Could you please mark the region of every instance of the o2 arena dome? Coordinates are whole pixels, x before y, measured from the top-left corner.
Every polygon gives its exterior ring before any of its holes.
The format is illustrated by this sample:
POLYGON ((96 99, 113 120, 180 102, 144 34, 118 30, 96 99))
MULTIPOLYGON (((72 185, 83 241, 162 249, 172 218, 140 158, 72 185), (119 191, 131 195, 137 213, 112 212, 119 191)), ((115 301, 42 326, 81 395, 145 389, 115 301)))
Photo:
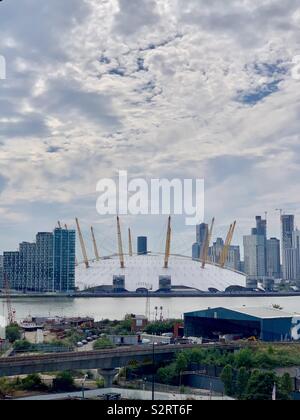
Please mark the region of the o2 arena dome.
MULTIPOLYGON (((166 247, 164 255, 156 253, 149 253, 147 247, 147 237, 138 237, 138 255, 133 253, 131 233, 129 228, 129 254, 124 256, 119 216, 117 220, 118 254, 100 259, 93 227, 91 230, 96 260, 89 261, 79 223, 76 218, 79 237, 84 258, 84 263, 78 265, 76 269, 76 285, 80 290, 93 289, 101 289, 105 291, 123 291, 134 292, 143 290, 162 291, 167 291, 183 289, 191 289, 203 292, 216 291, 225 291, 228 287, 246 288, 246 276, 241 273, 225 268, 224 264, 220 266, 209 262, 207 256, 212 227, 204 245, 204 257, 201 261, 178 255, 171 255, 171 217, 169 217, 166 241, 166 247)), ((235 224, 230 227, 228 237, 232 237, 235 224)), ((223 263, 226 258, 226 251, 223 255, 223 263)), ((230 241, 228 241, 224 251, 228 248, 230 241)))
POLYGON ((98 287, 112 287, 116 289, 122 289, 130 292, 134 292, 141 289, 152 289, 153 291, 185 288, 195 289, 200 291, 207 292, 211 289, 216 289, 219 291, 224 291, 231 286, 235 286, 246 287, 246 278, 243 274, 215 265, 207 263, 203 270, 200 262, 187 257, 170 255, 168 264, 168 268, 164 268, 164 256, 157 254, 142 255, 126 256, 124 259, 124 268, 121 268, 120 263, 119 256, 115 256, 89 263, 89 269, 83 263, 77 267, 76 278, 77 287, 81 290, 98 287))

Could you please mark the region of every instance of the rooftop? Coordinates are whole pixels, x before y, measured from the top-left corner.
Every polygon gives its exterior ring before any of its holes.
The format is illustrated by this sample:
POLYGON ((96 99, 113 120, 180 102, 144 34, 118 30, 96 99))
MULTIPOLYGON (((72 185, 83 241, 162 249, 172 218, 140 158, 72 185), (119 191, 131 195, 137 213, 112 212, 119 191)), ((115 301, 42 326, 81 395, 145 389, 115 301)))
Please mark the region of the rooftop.
MULTIPOLYGON (((184 315, 196 316, 202 314, 208 317, 213 312, 218 312, 225 311, 229 314, 230 312, 237 313, 256 318, 263 319, 273 319, 292 318, 296 316, 300 317, 300 313, 294 313, 286 312, 282 310, 270 307, 253 307, 231 308, 220 307, 216 308, 209 308, 206 310, 202 310, 186 314, 184 315)), ((229 316, 227 314, 226 318, 229 316)))
MULTIPOLYGON (((241 307, 243 308, 234 309, 234 311, 242 313, 247 315, 256 317, 264 319, 281 318, 290 318, 295 316, 295 313, 286 312, 282 310, 274 308, 262 307, 251 307, 253 308, 241 307)), ((299 315, 300 317, 300 314, 296 314, 299 315)))

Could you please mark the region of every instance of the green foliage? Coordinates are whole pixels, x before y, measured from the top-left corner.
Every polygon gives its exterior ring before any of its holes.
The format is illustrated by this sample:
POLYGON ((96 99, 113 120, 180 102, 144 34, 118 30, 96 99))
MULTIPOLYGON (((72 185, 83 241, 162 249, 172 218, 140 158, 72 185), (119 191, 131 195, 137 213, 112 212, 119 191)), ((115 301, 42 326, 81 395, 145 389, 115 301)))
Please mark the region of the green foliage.
POLYGON ((188 355, 183 352, 181 352, 177 355, 176 360, 176 372, 179 373, 184 371, 188 369, 189 363, 188 355))
POLYGON ((157 378, 158 382, 165 384, 173 385, 178 383, 178 375, 176 366, 176 362, 171 364, 165 367, 158 369, 157 374, 157 378))
POLYGON ((45 391, 48 389, 47 387, 42 381, 41 377, 37 374, 31 374, 21 380, 18 387, 23 390, 30 391, 45 391))
POLYGON ((229 396, 233 396, 235 394, 234 377, 233 370, 232 366, 228 365, 226 366, 225 366, 221 374, 221 379, 224 385, 225 390, 225 394, 229 396))
POLYGON ((17 325, 19 324, 12 324, 6 327, 6 336, 7 340, 11 343, 13 343, 16 341, 21 339, 21 331, 19 326, 17 325))
POLYGON ((113 332, 118 335, 127 335, 131 333, 131 329, 132 323, 131 318, 127 317, 126 318, 118 323, 113 332))
POLYGON ((281 394, 282 399, 288 400, 293 390, 293 385, 291 376, 287 373, 285 373, 281 379, 280 377, 279 383, 279 387, 281 394))
POLYGON ((248 349, 243 349, 241 350, 235 354, 234 359, 234 366, 239 369, 239 368, 244 367, 247 369, 249 369, 253 367, 255 363, 254 362, 254 354, 252 350, 248 349))
POLYGON ((6 378, 0 378, 0 399, 4 399, 6 395, 8 395, 11 390, 11 388, 10 384, 6 378))
POLYGON ((72 391, 76 389, 74 379, 71 373, 67 371, 59 373, 53 381, 53 390, 56 392, 67 392, 72 391))
POLYGON ((174 328, 175 321, 157 321, 148 324, 145 329, 145 332, 148 334, 155 335, 159 335, 173 332, 174 328))
POLYGON ((246 393, 250 376, 250 374, 248 370, 244 367, 241 367, 238 372, 237 376, 236 385, 236 394, 239 400, 240 399, 241 400, 245 398, 246 393))
POLYGON ((99 389, 103 389, 105 386, 105 382, 103 378, 98 378, 96 382, 97 388, 99 389))
POLYGON ((80 342, 85 339, 85 335, 83 332, 73 329, 69 331, 68 330, 66 338, 64 339, 63 344, 69 346, 74 346, 79 342, 80 342))
POLYGON ((29 341, 25 340, 17 340, 19 341, 15 341, 14 346, 14 350, 17 352, 23 352, 34 351, 34 345, 32 345, 29 341))
POLYGON ((272 372, 266 372, 254 370, 251 374, 248 384, 245 398, 248 400, 272 400, 272 394, 274 386, 276 382, 276 375, 272 372))
POLYGON ((115 346, 108 338, 104 337, 103 337, 95 341, 95 342, 93 346, 94 350, 98 350, 110 348, 114 348, 115 346))

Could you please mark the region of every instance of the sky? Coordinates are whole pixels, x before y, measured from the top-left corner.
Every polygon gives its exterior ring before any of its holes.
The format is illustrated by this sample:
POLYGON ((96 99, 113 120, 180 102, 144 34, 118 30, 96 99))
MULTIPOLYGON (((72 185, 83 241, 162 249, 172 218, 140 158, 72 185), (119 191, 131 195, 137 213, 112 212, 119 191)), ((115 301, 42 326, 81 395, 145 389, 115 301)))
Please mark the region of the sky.
MULTIPOLYGON (((37 231, 50 231, 59 219, 73 228, 75 216, 79 217, 91 250, 88 227, 93 223, 103 255, 115 251, 115 218, 99 216, 96 211, 96 185, 99 179, 116 176, 117 170, 127 170, 131 177, 156 178, 204 178, 206 187, 205 198, 206 221, 216 216, 215 236, 225 235, 231 221, 237 220, 236 243, 240 243, 253 225, 255 215, 268 212, 269 236, 280 235, 278 207, 296 215, 299 221, 300 77, 295 77, 295 57, 300 56, 300 4, 297 0, 143 0, 4 0, 0 5, 0 54, 6 58, 7 78, 0 81, 0 251, 16 249, 20 241, 32 241, 37 231)), ((152 250, 163 250, 166 225, 166 217, 127 216, 122 218, 123 232, 130 225, 135 235, 144 234, 149 235, 152 250)), ((173 250, 189 255, 194 236, 194 228, 186 227, 181 217, 174 217, 173 222, 173 250)))

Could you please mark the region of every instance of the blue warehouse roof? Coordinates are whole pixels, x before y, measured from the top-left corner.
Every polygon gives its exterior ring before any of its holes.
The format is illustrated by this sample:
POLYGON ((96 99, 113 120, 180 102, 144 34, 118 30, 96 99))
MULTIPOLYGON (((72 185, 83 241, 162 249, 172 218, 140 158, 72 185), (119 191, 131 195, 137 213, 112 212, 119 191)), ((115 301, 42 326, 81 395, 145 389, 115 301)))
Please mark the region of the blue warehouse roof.
POLYGON ((186 317, 213 318, 218 319, 227 319, 250 320, 254 320, 281 319, 291 319, 297 315, 300 316, 299 314, 294 314, 282 311, 278 309, 270 308, 246 308, 246 307, 234 309, 229 309, 221 307, 217 308, 210 308, 206 310, 202 310, 183 314, 186 317))

